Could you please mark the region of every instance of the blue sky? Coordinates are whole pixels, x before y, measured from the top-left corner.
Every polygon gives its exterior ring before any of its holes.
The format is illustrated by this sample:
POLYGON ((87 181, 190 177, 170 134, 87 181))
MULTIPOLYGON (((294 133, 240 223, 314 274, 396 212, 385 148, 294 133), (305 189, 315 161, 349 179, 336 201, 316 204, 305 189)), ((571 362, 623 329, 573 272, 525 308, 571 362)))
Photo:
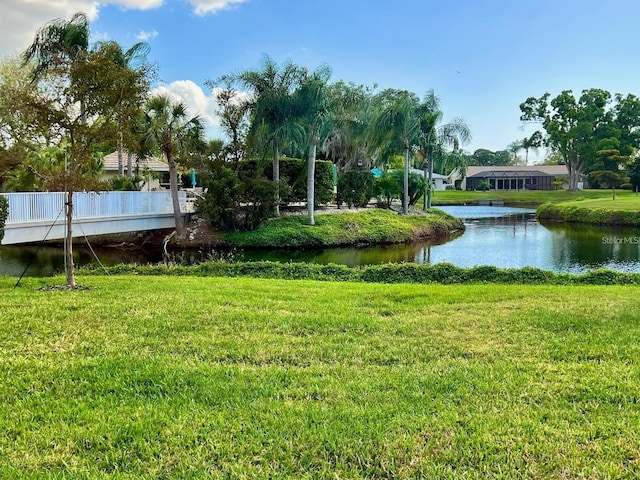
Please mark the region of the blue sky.
POLYGON ((158 64, 160 89, 183 96, 192 109, 210 122, 210 134, 215 136, 215 101, 203 81, 240 70, 257 67, 265 54, 280 62, 289 60, 313 69, 326 62, 333 70, 332 79, 411 90, 421 96, 430 88, 440 97, 445 120, 462 116, 470 125, 475 139, 465 147, 469 152, 479 148, 500 149, 534 131, 533 125, 521 129, 518 105, 530 96, 596 87, 615 92, 640 94, 638 20, 640 16, 640 2, 629 0, 594 1, 560 0, 459 0, 455 2, 428 0, 163 0, 116 0, 99 3, 89 0, 0 0, 6 22, 0 21, 3 54, 25 48, 37 27, 56 17, 69 18, 74 11, 86 11, 92 20, 91 29, 94 39, 115 39, 126 47, 143 38, 151 45, 150 59, 158 64))

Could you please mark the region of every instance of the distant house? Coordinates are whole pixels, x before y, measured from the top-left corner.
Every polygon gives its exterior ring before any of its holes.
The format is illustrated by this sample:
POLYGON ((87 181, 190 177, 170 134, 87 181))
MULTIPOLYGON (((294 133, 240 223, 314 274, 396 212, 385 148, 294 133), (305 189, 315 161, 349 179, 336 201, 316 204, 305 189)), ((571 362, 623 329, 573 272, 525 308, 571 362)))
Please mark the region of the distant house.
MULTIPOLYGON (((135 154, 132 160, 132 165, 133 175, 137 175, 143 179, 142 190, 147 191, 158 190, 169 187, 169 168, 168 164, 154 157, 149 157, 139 160, 135 154)), ((103 180, 108 180, 117 176, 119 171, 118 164, 118 153, 114 152, 103 157, 104 169, 103 180)), ((124 176, 128 175, 127 168, 127 158, 128 154, 125 150, 123 153, 123 162, 124 176)))
MULTIPOLYGON (((438 191, 445 190, 448 184, 448 177, 437 173, 432 173, 432 181, 433 189, 438 191)), ((424 171, 420 169, 410 168, 410 172, 420 175, 422 178, 424 175, 424 171)))
MULTIPOLYGON (((464 190, 476 190, 482 185, 488 185, 490 190, 555 190, 554 182, 559 179, 564 181, 562 188, 568 188, 567 178, 568 173, 565 165, 533 165, 531 166, 468 166, 465 178, 461 180, 460 188, 464 190)), ((450 184, 459 179, 459 172, 455 169, 449 177, 450 184)), ((582 184, 578 183, 580 188, 582 184)))

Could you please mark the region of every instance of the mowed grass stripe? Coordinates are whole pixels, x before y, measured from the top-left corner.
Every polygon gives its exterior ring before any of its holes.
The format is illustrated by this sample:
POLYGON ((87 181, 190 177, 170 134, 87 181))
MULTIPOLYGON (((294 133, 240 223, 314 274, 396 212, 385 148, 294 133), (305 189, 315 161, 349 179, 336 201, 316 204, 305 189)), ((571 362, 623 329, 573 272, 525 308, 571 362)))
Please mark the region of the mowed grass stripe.
POLYGON ((0 477, 133 478, 417 478, 636 478, 640 473, 640 415, 638 287, 392 285, 230 278, 112 276, 79 278, 91 290, 69 292, 36 290, 52 280, 28 278, 14 291, 12 279, 0 279, 0 477))

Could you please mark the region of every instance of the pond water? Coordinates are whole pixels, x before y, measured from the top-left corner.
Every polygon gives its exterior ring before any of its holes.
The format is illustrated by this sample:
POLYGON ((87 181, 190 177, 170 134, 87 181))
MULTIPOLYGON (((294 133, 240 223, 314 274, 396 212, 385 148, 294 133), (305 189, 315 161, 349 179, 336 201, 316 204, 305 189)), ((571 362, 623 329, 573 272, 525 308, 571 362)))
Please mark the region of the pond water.
MULTIPOLYGON (((531 266, 551 271, 578 273, 597 268, 606 268, 629 272, 640 272, 640 229, 625 229, 603 228, 582 225, 542 224, 535 219, 535 210, 505 207, 473 206, 440 207, 465 221, 466 231, 455 235, 448 239, 407 244, 361 248, 340 248, 315 251, 253 251, 224 253, 240 260, 263 260, 346 264, 350 266, 394 262, 412 262, 423 264, 447 262, 459 266, 493 265, 504 268, 516 268, 531 266)), ((35 256, 36 247, 2 246, 0 250, 0 275, 20 276, 29 265, 26 276, 47 276, 64 271, 62 248, 42 247, 35 256)), ((101 247, 95 253, 102 264, 135 263, 142 264, 161 262, 162 251, 125 251, 101 247)), ((74 247, 75 265, 84 265, 98 262, 90 249, 74 247)), ((189 251, 176 254, 176 261, 192 263, 208 257, 213 252, 189 251)))

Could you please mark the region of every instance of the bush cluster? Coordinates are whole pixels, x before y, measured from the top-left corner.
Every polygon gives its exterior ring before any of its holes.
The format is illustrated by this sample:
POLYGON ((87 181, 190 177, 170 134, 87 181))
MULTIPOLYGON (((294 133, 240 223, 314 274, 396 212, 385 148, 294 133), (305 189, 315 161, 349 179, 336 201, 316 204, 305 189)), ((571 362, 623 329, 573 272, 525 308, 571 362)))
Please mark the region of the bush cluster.
POLYGON ((193 266, 167 265, 141 266, 125 264, 105 268, 83 267, 83 274, 172 275, 269 278, 295 280, 348 281, 395 284, 401 283, 424 284, 434 283, 443 284, 486 284, 569 285, 640 285, 640 274, 619 272, 608 270, 596 270, 582 274, 561 274, 530 267, 518 269, 503 269, 492 266, 481 266, 470 268, 462 268, 446 263, 430 265, 420 265, 411 263, 374 265, 358 267, 331 264, 283 263, 262 261, 233 263, 225 262, 206 262, 193 266))
POLYGON ((4 237, 4 229, 6 221, 8 217, 8 208, 9 210, 8 200, 4 197, 0 195, 0 242, 4 237))
POLYGON ((374 195, 374 177, 372 172, 368 170, 355 170, 348 171, 339 176, 337 184, 337 201, 338 207, 345 203, 349 208, 356 207, 366 207, 369 202, 374 195))
POLYGON ((205 178, 203 184, 208 191, 203 198, 198 200, 196 207, 197 213, 209 221, 212 226, 223 231, 240 231, 253 230, 273 214, 277 200, 275 183, 265 178, 246 174, 241 170, 234 170, 227 164, 221 162, 213 165, 210 172, 205 178))
POLYGON ((626 210, 616 210, 600 208, 587 208, 574 205, 567 205, 546 203, 537 208, 536 214, 538 219, 546 220, 561 221, 569 223, 585 223, 599 225, 632 226, 640 226, 640 211, 626 210))
MULTIPOLYGON (((308 160, 284 157, 279 160, 281 187, 281 202, 285 203, 300 202, 307 202, 307 180, 308 160)), ((317 205, 329 203, 333 200, 333 163, 325 160, 315 160, 315 177, 314 200, 317 205)), ((274 179, 271 164, 257 159, 249 159, 239 162, 239 170, 248 177, 258 177, 263 176, 270 180, 274 179)))

